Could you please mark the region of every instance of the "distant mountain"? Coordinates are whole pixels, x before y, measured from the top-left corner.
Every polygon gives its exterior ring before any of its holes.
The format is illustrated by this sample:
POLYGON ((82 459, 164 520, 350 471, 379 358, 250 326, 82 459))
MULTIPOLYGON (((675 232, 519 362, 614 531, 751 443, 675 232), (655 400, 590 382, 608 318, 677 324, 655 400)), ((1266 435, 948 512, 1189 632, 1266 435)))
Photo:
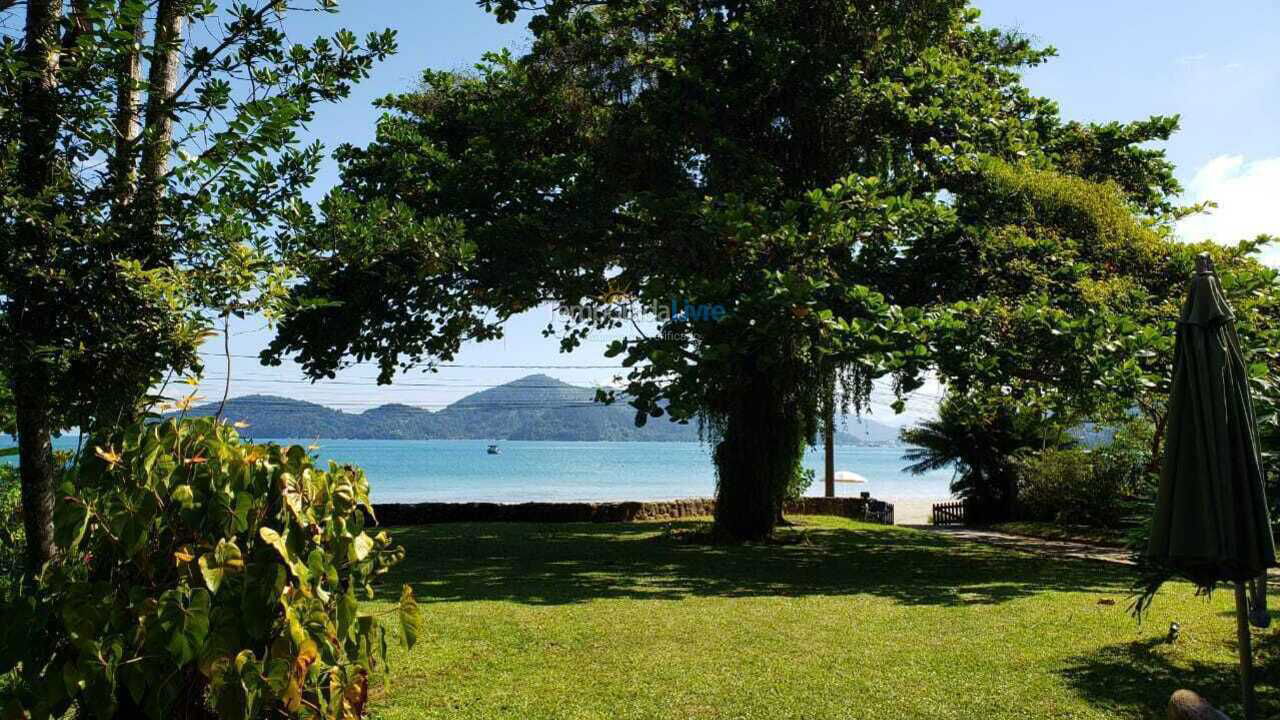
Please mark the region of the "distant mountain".
POLYGON ((899 438, 901 428, 874 420, 868 417, 845 416, 837 425, 836 437, 839 444, 867 445, 876 446, 897 446, 901 445, 899 438))
MULTIPOLYGON (((698 441, 697 424, 679 424, 664 418, 650 419, 642 429, 635 426, 635 410, 623 401, 608 406, 594 402, 595 389, 572 385, 540 373, 473 394, 435 412, 403 404, 382 405, 359 413, 347 413, 309 402, 268 395, 251 395, 229 399, 222 416, 249 423, 244 435, 259 438, 382 439, 468 439, 586 441, 698 441)), ((896 444, 898 429, 869 419, 846 418, 837 442, 867 445, 896 444)), ((188 414, 203 417, 217 412, 218 403, 194 407, 188 414)))
MULTIPOLYGON (((222 416, 235 420, 243 420, 251 424, 246 434, 259 437, 323 438, 348 437, 352 416, 342 412, 309 402, 268 395, 250 395, 228 399, 222 416)), ((217 402, 192 408, 187 414, 194 416, 214 415, 218 409, 217 402)))

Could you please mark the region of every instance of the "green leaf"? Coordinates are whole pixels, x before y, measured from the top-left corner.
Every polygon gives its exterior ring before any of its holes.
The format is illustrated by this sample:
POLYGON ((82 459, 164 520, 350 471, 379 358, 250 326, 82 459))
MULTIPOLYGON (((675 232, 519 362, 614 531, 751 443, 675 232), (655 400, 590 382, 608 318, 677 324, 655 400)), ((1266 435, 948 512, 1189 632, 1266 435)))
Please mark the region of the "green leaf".
POLYGON ((226 573, 241 570, 244 565, 241 552, 233 540, 222 539, 212 552, 206 553, 199 558, 198 564, 206 585, 211 592, 216 594, 226 573))
POLYGON ((67 498, 57 504, 53 517, 55 542, 64 551, 73 551, 80 542, 86 530, 90 514, 87 506, 80 500, 67 498))
POLYGON ((206 585, 210 591, 216 594, 220 586, 225 570, 217 565, 213 553, 205 553, 199 558, 198 563, 201 573, 206 585))
POLYGON ((194 493, 191 486, 187 484, 183 484, 175 487, 171 494, 171 499, 185 509, 191 509, 194 504, 194 493))
POLYGON ((269 527, 264 526, 259 529, 259 535, 263 541, 275 549, 283 560, 288 564, 292 563, 288 549, 281 534, 269 527))
POLYGON ((417 641, 421 627, 421 618, 418 604, 411 587, 406 583, 402 590, 398 612, 401 628, 401 639, 403 646, 407 649, 412 649, 417 641))
POLYGON ((234 513, 234 528, 235 532, 240 533, 246 531, 249 526, 248 518, 253 506, 253 496, 246 492, 237 492, 236 495, 234 513))
POLYGON ((279 611, 281 594, 288 580, 287 570, 275 561, 264 562, 260 560, 249 564, 246 570, 245 587, 240 606, 242 620, 245 630, 251 638, 260 639, 266 636, 279 611))
POLYGON ((149 447, 143 458, 143 472, 150 474, 163 447, 159 442, 152 442, 149 447))
POLYGON ((73 661, 69 659, 63 664, 62 673, 63 681, 68 695, 74 696, 82 692, 85 688, 85 677, 73 661))
POLYGON ((210 624, 211 594, 202 589, 196 588, 191 591, 191 597, 186 624, 187 631, 196 645, 202 645, 208 635, 210 624))
MULTIPOLYGON (((372 666, 374 657, 374 635, 375 628, 380 628, 373 616, 366 613, 357 615, 356 621, 357 659, 364 664, 372 666)), ((384 662, 385 665, 385 658, 381 658, 384 662)))
POLYGON ((280 695, 284 693, 288 686, 291 663, 287 660, 283 658, 274 658, 267 665, 265 674, 266 684, 273 694, 280 695))
POLYGON ((189 597, 184 599, 182 590, 173 590, 162 593, 158 612, 161 625, 167 632, 167 641, 165 646, 176 665, 183 665, 194 660, 199 656, 209 629, 210 594, 206 590, 198 588, 190 591, 189 597))
POLYGON ((374 540, 365 533, 362 532, 354 538, 352 545, 352 559, 357 562, 362 561, 366 558, 374 546, 374 540))
POLYGON ((348 583, 347 590, 338 597, 336 610, 339 638, 343 641, 349 640, 358 614, 359 606, 354 583, 348 583))

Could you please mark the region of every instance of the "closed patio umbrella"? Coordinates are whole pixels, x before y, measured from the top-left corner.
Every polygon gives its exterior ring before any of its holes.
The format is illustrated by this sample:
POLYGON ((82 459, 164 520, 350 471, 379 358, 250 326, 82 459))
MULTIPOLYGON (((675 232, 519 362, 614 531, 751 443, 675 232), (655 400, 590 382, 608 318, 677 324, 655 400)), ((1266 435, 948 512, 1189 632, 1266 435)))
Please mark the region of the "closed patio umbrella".
POLYGON ((1168 413, 1165 457, 1147 556, 1205 588, 1220 582, 1236 582, 1237 614, 1246 717, 1255 717, 1252 689, 1246 585, 1277 564, 1268 510, 1263 488, 1264 473, 1244 361, 1239 347, 1232 312, 1223 295, 1209 254, 1197 257, 1197 270, 1177 328, 1174 369, 1168 413))

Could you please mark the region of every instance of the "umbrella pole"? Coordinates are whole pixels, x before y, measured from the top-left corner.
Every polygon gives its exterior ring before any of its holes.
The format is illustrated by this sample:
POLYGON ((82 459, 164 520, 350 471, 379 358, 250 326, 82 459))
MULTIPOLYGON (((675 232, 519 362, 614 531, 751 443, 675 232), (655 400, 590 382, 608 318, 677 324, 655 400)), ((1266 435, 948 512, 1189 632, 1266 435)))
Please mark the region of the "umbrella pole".
POLYGON ((1245 720, 1257 720, 1256 698, 1254 691, 1252 675, 1251 633, 1248 615, 1248 600, 1246 586, 1243 582, 1236 582, 1235 593, 1238 639, 1240 659, 1240 672, 1245 720))

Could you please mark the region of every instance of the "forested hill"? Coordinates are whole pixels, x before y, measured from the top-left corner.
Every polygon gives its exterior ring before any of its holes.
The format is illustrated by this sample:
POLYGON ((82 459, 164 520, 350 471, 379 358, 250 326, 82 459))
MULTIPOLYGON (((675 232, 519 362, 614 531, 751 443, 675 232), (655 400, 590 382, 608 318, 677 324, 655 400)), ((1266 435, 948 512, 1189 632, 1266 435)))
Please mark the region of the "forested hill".
MULTIPOLYGON (((593 441, 698 441, 697 425, 674 423, 665 418, 651 419, 644 428, 634 427, 635 410, 622 401, 612 405, 595 404, 593 388, 574 386, 540 373, 468 396, 437 412, 402 404, 387 404, 358 413, 344 412, 313 403, 270 395, 251 395, 229 399, 223 416, 249 423, 242 434, 256 438, 461 439, 593 441)), ((897 429, 874 421, 849 419, 848 433, 841 433, 840 442, 862 444, 892 444, 896 439, 897 429)), ((190 415, 212 415, 218 410, 216 402, 194 408, 190 415)))

